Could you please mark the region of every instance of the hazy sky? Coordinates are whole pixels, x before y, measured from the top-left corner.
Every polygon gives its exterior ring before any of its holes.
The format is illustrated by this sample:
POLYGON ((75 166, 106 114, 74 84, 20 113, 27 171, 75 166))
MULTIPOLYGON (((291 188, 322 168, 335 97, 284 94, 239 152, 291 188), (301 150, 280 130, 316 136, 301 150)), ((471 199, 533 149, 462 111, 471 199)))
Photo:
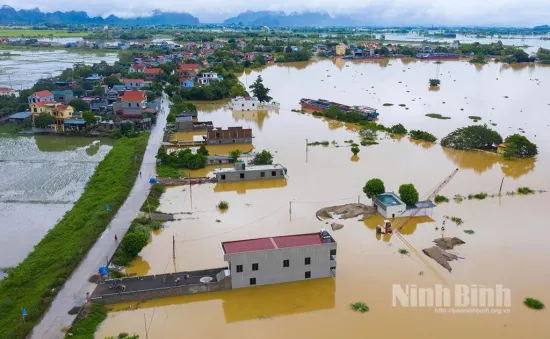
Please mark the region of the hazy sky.
POLYGON ((273 10, 289 12, 296 11, 325 11, 332 14, 339 13, 353 14, 365 20, 365 24, 383 24, 405 25, 409 24, 442 25, 495 25, 528 26, 550 24, 550 0, 270 0, 198 0, 194 1, 184 0, 94 0, 90 1, 74 0, 0 0, 0 1, 17 9, 39 7, 42 11, 53 12, 51 11, 83 10, 92 15, 106 16, 112 14, 124 17, 149 14, 154 9, 165 11, 187 12, 197 17, 203 22, 220 22, 226 18, 247 10, 273 10))

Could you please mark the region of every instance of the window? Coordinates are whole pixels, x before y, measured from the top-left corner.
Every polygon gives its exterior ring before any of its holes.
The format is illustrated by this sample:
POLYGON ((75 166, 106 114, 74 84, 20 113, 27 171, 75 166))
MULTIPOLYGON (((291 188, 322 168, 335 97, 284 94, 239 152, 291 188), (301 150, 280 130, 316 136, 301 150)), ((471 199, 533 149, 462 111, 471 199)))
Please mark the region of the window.
POLYGON ((310 257, 306 257, 305 260, 305 265, 311 265, 311 259, 310 257))
POLYGON ((265 172, 261 172, 260 174, 262 178, 265 177, 265 172))
POLYGON ((311 278, 311 271, 306 271, 305 274, 305 279, 307 279, 311 278))
POLYGON ((245 173, 240 173, 240 179, 244 179, 245 177, 245 173))
POLYGON ((258 271, 259 265, 258 263, 253 263, 252 266, 252 271, 258 271))
POLYGON ((250 283, 251 287, 252 285, 256 285, 256 278, 250 278, 250 283))
POLYGON ((252 104, 252 106, 253 108, 255 104, 252 104))
POLYGON ((131 107, 131 103, 128 103, 128 107, 131 107))
POLYGON ((336 255, 336 249, 331 249, 330 251, 330 255, 336 255))
POLYGON ((276 176, 276 171, 272 171, 272 176, 276 176))
POLYGON ((225 174, 222 174, 221 176, 221 180, 225 180, 226 178, 225 174))
POLYGON ((236 142, 235 138, 234 140, 233 138, 232 143, 235 144, 236 142))
POLYGON ((243 271, 243 265, 237 265, 236 268, 236 272, 238 273, 242 273, 243 271))
POLYGON ((216 138, 220 138, 220 133, 216 133, 216 138))
POLYGON ((283 260, 283 267, 289 267, 289 260, 283 260))
POLYGON ((244 104, 242 104, 242 107, 244 107, 244 104))

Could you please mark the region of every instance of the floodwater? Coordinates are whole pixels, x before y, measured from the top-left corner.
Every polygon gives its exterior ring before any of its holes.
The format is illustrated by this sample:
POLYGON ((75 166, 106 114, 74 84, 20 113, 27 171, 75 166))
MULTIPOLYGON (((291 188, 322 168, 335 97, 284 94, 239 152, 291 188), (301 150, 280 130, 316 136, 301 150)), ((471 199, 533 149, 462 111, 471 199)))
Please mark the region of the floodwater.
POLYGON ((37 136, 31 137, 0 136, 0 214, 2 229, 2 237, 0 237, 0 268, 13 266, 23 260, 32 249, 42 238, 72 206, 82 193, 86 183, 93 173, 97 165, 110 151, 112 142, 108 140, 76 137, 37 136))
POLYGON ((19 90, 32 87, 38 79, 51 77, 59 75, 62 71, 73 66, 74 63, 82 63, 89 65, 103 61, 112 64, 118 60, 118 53, 109 53, 89 51, 88 50, 79 52, 75 51, 59 50, 9 50, 10 56, 4 56, 0 55, 0 86, 7 86, 19 90))
MULTIPOLYGON (((478 67, 459 61, 436 63, 411 60, 388 60, 376 62, 315 61, 291 65, 275 65, 243 74, 239 79, 249 86, 260 73, 274 100, 281 102, 281 110, 247 120, 235 119, 235 114, 221 104, 206 111, 199 110, 199 120, 212 120, 216 126, 244 125, 253 128, 255 151, 268 148, 274 156, 274 162, 288 167, 288 179, 169 187, 161 200, 160 211, 176 214, 178 220, 167 222, 135 261, 134 272, 142 275, 225 266, 219 242, 258 237, 313 232, 330 225, 315 218, 315 212, 322 207, 360 201, 368 203, 361 189, 368 179, 378 177, 384 180, 387 190, 397 191, 400 184, 413 183, 425 198, 457 167, 461 170, 440 193, 449 197, 485 192, 495 195, 503 181, 503 193, 525 186, 550 191, 550 115, 550 67, 506 66, 493 63, 478 67), (380 110, 380 122, 387 126, 400 123, 409 129, 427 130, 441 138, 458 127, 470 125, 469 115, 482 116, 480 123, 495 123, 494 128, 504 136, 525 130, 525 135, 539 146, 540 153, 536 160, 506 161, 494 154, 443 149, 440 145, 409 141, 407 137, 394 139, 379 134, 379 145, 360 147, 360 152, 355 158, 345 140, 359 141, 357 126, 290 111, 299 108, 299 98, 322 98, 348 104, 373 106, 380 110), (429 91, 428 78, 441 78, 440 91, 429 91), (440 113, 453 119, 439 120, 425 117, 426 113, 440 113), (306 139, 310 142, 327 140, 331 145, 306 147, 306 139), (229 209, 223 213, 215 208, 222 199, 229 203, 229 209), (176 259, 172 261, 172 236, 176 241, 176 259)), ((547 261, 549 230, 545 223, 550 192, 526 196, 507 196, 441 204, 427 216, 415 218, 403 227, 402 236, 410 247, 395 236, 377 235, 375 229, 384 219, 376 215, 362 222, 355 219, 339 220, 346 227, 331 233, 338 243, 337 277, 325 279, 155 300, 136 304, 117 305, 97 331, 98 339, 128 331, 145 337, 144 316, 147 324, 149 338, 189 337, 264 338, 343 337, 406 338, 546 338, 550 330, 546 311, 532 311, 522 304, 524 297, 534 297, 550 304, 550 278, 547 261), (512 306, 498 314, 457 314, 436 312, 433 307, 392 307, 392 284, 432 288, 438 283, 454 289, 455 284, 494 286, 501 284, 511 291, 512 306), (467 242, 451 251, 463 259, 451 262, 452 274, 420 252, 440 236, 458 237, 467 242), (371 309, 364 315, 350 311, 349 304, 363 300, 371 309), (447 219, 444 233, 440 228, 445 216, 464 219, 461 227, 447 219), (399 248, 409 249, 409 255, 399 255, 399 248), (472 236, 462 232, 469 229, 476 231, 472 236)), ((392 221, 398 226, 405 221, 399 218, 392 221)))

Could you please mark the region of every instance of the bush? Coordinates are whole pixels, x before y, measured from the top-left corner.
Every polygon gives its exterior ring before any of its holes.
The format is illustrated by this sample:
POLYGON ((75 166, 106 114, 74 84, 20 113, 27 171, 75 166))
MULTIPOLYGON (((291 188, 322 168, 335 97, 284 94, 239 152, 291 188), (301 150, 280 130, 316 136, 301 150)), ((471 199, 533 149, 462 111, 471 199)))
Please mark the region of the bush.
POLYGON ((360 151, 359 147, 355 146, 353 146, 352 145, 351 150, 354 155, 357 155, 360 151))
POLYGON ((362 313, 368 312, 369 311, 369 307, 363 302, 356 302, 352 304, 350 304, 350 308, 354 311, 362 313))
POLYGON ((207 161, 206 156, 199 153, 193 154, 191 149, 184 149, 177 152, 173 152, 168 154, 164 148, 160 148, 157 154, 157 159, 161 160, 161 164, 178 168, 182 168, 194 170, 206 167, 207 161))
POLYGON ((528 187, 520 187, 519 189, 518 187, 517 193, 520 194, 524 195, 533 194, 535 193, 535 191, 528 187))
POLYGON ((140 210, 144 212, 156 212, 160 204, 160 199, 162 195, 165 191, 166 190, 164 186, 160 184, 156 183, 151 186, 150 192, 146 200, 142 206, 140 210))
POLYGON ((434 113, 430 113, 425 115, 425 116, 432 118, 445 120, 450 119, 452 118, 445 116, 440 115, 442 114, 434 113))
POLYGON ((459 128, 448 135, 441 140, 441 146, 462 150, 477 149, 494 149, 495 146, 502 143, 502 137, 495 131, 487 127, 487 125, 475 125, 462 128, 459 128))
POLYGON ((437 139, 434 135, 428 132, 419 130, 411 130, 409 133, 410 137, 414 140, 421 140, 431 142, 435 142, 437 139))
POLYGON ((482 200, 486 198, 488 196, 487 193, 481 192, 483 193, 478 193, 474 195, 473 194, 473 198, 480 200, 482 200))
POLYGON ((392 106, 395 104, 389 103, 384 103, 383 106, 390 107, 388 106, 392 106))
POLYGON ((464 222, 461 218, 457 217, 453 217, 449 218, 455 223, 456 223, 457 226, 461 226, 464 222))
POLYGON ((482 118, 478 116, 469 116, 468 118, 472 120, 474 120, 474 122, 476 122, 480 120, 482 120, 482 118))
POLYGON ((464 233, 471 235, 475 234, 476 233, 472 230, 464 230, 464 233))
POLYGON ((399 253, 403 255, 406 255, 410 252, 406 249, 400 248, 398 251, 399 253))
POLYGON ((408 131, 407 130, 402 124, 397 124, 393 126, 389 130, 391 134, 396 134, 403 135, 407 134, 408 131))
POLYGON ((538 153, 538 149, 536 145, 528 140, 526 137, 518 134, 514 134, 507 137, 504 142, 507 146, 504 152, 504 157, 508 159, 512 159, 526 157, 535 157, 538 153))
POLYGON ((142 249, 146 246, 149 238, 149 236, 143 232, 139 232, 128 233, 123 239, 121 244, 123 251, 129 255, 134 257, 138 255, 142 249))
POLYGON ((434 202, 437 203, 442 203, 449 202, 449 199, 447 197, 440 195, 436 195, 434 199, 434 202))
POLYGON ((229 207, 229 205, 227 201, 220 201, 217 206, 218 209, 221 210, 227 210, 229 207))
POLYGON ((267 150, 263 150, 262 152, 256 154, 251 162, 251 164, 256 165, 265 165, 272 164, 273 162, 273 158, 272 154, 268 151, 267 150))
POLYGON ((538 300, 533 298, 527 297, 526 299, 525 297, 524 303, 526 306, 532 309, 540 310, 545 308, 545 306, 542 302, 538 300))
POLYGON ((429 81, 430 87, 435 87, 439 86, 441 82, 440 81, 439 79, 430 79, 429 81))
POLYGON ((381 179, 375 178, 368 180, 363 188, 363 192, 367 195, 368 198, 372 198, 376 196, 385 192, 384 182, 381 179))
POLYGON ((407 205, 414 205, 418 202, 419 198, 419 196, 418 192, 413 184, 403 184, 399 187, 399 191, 400 199, 407 205))
POLYGON ((173 166, 167 165, 160 164, 162 165, 157 166, 157 176, 161 178, 180 178, 183 176, 180 170, 181 169, 179 169, 173 166))
POLYGON ((66 213, 56 226, 49 231, 22 263, 13 269, 7 277, 0 281, 0 296, 9 296, 13 303, 11 307, 4 306, 0 318, 0 338, 22 338, 27 336, 49 306, 49 302, 43 303, 43 297, 51 295, 53 298, 52 288, 59 289, 85 256, 125 201, 136 179, 148 139, 148 134, 133 139, 123 138, 117 141, 111 151, 97 167, 95 172, 88 182, 83 193, 70 211, 66 213), (24 324, 21 320, 21 305, 30 311, 29 317, 24 324), (134 165, 134 154, 139 154, 138 159, 134 165), (108 212, 105 207, 108 203, 111 207, 108 212))

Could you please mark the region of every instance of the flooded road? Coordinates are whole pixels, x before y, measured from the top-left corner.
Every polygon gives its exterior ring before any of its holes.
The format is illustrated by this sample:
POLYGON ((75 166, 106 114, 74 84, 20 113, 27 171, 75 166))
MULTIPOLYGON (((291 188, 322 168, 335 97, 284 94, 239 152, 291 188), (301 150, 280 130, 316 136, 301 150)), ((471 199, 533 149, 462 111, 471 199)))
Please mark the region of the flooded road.
MULTIPOLYGON (((418 62, 414 60, 389 60, 377 62, 354 62, 324 60, 290 65, 276 65, 241 75, 240 80, 248 86, 261 74, 274 99, 282 104, 280 111, 251 115, 246 119, 219 104, 199 108, 199 120, 209 120, 222 127, 241 125, 253 129, 255 151, 266 149, 272 152, 275 162, 288 167, 288 179, 200 185, 168 188, 158 210, 175 214, 179 220, 169 222, 142 251, 129 272, 151 274, 225 266, 219 242, 258 237, 313 232, 330 225, 315 218, 315 212, 322 207, 354 202, 369 203, 361 189, 369 178, 378 177, 384 180, 387 190, 396 191, 402 183, 415 183, 421 198, 428 196, 456 166, 461 170, 440 193, 450 198, 457 194, 497 193, 504 177, 503 193, 523 186, 550 191, 550 137, 550 96, 550 68, 493 64, 477 67, 464 62, 418 62), (527 137, 538 145, 540 153, 536 160, 506 161, 492 154, 444 149, 440 145, 410 142, 408 138, 394 139, 379 134, 379 145, 360 147, 360 152, 355 158, 345 140, 359 141, 358 127, 290 111, 299 108, 299 98, 322 98, 352 105, 366 105, 378 108, 381 122, 387 127, 400 122, 408 129, 426 130, 441 138, 458 127, 474 124, 467 116, 476 115, 504 136, 524 130, 527 137), (440 91, 429 91, 428 78, 441 78, 440 91), (327 140, 331 145, 306 148, 306 139, 310 142, 327 140), (229 209, 223 213, 215 208, 222 199, 229 203, 229 209), (439 120, 426 117, 426 113, 439 113, 452 119, 439 120), (172 236, 176 238, 176 259, 172 260, 172 236)), ((521 302, 529 295, 550 304, 550 275, 547 268, 548 238, 550 232, 544 223, 550 192, 527 196, 507 196, 441 204, 427 216, 414 219, 402 229, 403 237, 418 251, 432 246, 435 238, 443 236, 462 238, 466 243, 451 251, 463 259, 451 262, 452 274, 422 254, 400 255, 398 249, 408 247, 397 237, 376 235, 375 228, 384 221, 378 215, 364 221, 353 219, 340 221, 345 228, 331 233, 338 243, 337 278, 260 287, 157 300, 135 304, 117 305, 97 332, 98 339, 130 331, 145 337, 143 318, 147 318, 149 339, 180 336, 242 338, 267 338, 337 337, 412 338, 545 338, 550 330, 546 311, 537 312, 527 309, 521 302), (475 284, 490 287, 500 284, 511 290, 512 306, 507 314, 464 314, 436 313, 433 308, 392 307, 392 284, 432 287, 436 285, 475 284), (349 304, 363 300, 370 308, 369 314, 350 312, 349 304), (440 228, 445 216, 464 219, 461 227, 449 221, 443 234, 440 228), (472 236, 462 232, 469 229, 476 231, 472 236)))
POLYGON ((0 136, 0 215, 2 219, 2 237, 0 237, 0 268, 13 266, 20 262, 69 209, 82 193, 85 185, 99 163, 110 151, 112 142, 108 140, 98 140, 90 138, 44 136, 26 137, 0 136))
POLYGON ((0 86, 6 86, 18 90, 32 87, 38 79, 56 76, 66 69, 72 67, 74 63, 82 63, 89 65, 103 61, 112 64, 118 60, 118 52, 111 53, 87 51, 47 50, 9 50, 10 56, 6 56, 0 55, 0 86))

